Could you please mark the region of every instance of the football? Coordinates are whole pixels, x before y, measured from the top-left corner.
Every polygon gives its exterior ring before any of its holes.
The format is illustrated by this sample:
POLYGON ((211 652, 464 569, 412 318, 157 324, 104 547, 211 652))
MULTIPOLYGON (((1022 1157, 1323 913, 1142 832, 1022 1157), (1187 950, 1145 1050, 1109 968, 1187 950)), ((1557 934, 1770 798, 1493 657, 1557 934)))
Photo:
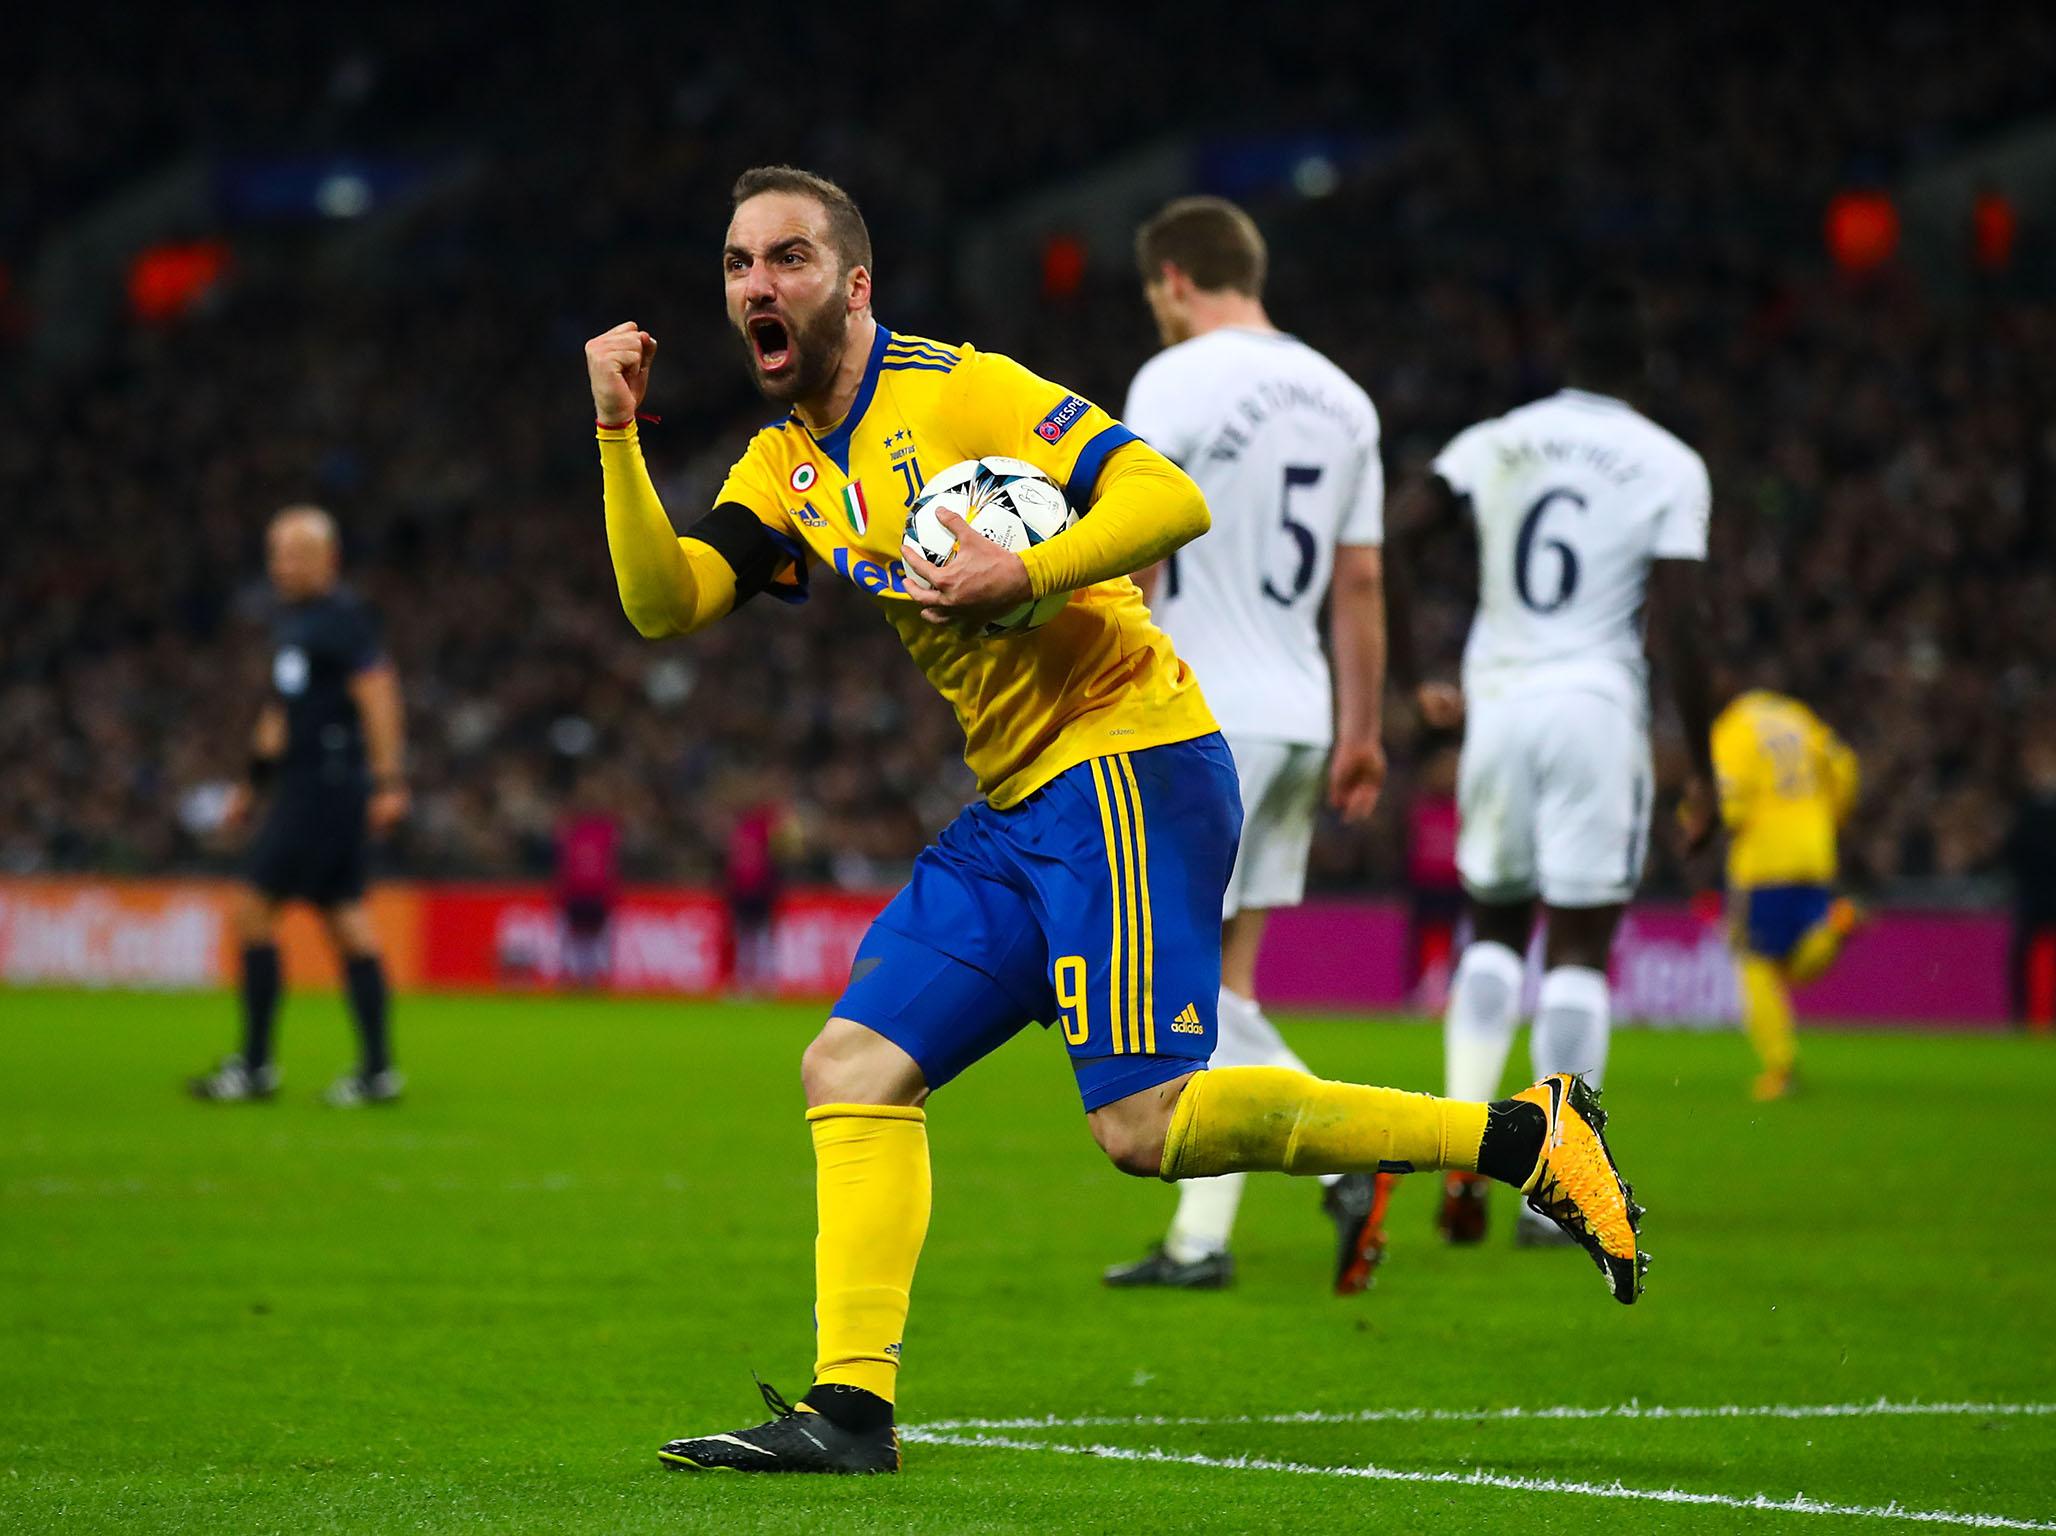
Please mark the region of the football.
MULTIPOLYGON (((1017 554, 1067 529, 1076 518, 1058 485, 1026 461, 1004 457, 987 457, 958 463, 928 481, 909 510, 904 537, 933 564, 943 566, 954 555, 957 540, 937 515, 945 508, 963 517, 979 534, 1017 554)), ((1028 631, 1049 622, 1068 602, 1069 593, 1055 593, 1023 604, 984 625, 987 637, 1028 631)), ((909 581, 919 587, 919 578, 910 574, 909 581)))

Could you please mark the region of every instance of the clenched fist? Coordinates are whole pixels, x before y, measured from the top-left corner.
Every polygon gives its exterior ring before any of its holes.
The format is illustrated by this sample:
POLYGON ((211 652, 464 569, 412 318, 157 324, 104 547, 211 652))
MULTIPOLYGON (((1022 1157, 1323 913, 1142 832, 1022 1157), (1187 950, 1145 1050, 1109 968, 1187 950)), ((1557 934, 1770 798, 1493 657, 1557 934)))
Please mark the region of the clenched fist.
POLYGON ((657 346, 656 340, 629 320, 588 341, 585 351, 597 420, 610 425, 624 424, 635 417, 647 392, 657 346))
POLYGON ((1383 789, 1387 772, 1386 757, 1378 737, 1375 733, 1355 740, 1338 740, 1330 752, 1328 802, 1347 824, 1357 824, 1368 820, 1375 809, 1383 789))

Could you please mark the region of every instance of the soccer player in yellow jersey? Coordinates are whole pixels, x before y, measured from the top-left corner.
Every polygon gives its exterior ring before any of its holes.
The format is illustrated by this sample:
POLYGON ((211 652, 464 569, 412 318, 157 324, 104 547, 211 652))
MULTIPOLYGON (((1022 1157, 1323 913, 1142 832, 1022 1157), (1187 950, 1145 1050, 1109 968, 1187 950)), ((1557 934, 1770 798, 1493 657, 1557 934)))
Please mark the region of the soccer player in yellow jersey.
POLYGON ((1859 917, 1854 905, 1831 894, 1837 871, 1837 832, 1857 797, 1859 767, 1852 751, 1803 703, 1779 693, 1756 689, 1738 695, 1717 718, 1711 737, 1722 815, 1729 836, 1728 881, 1745 1028, 1762 1064, 1753 1092, 1762 1101, 1790 1093, 1796 1052, 1789 987, 1819 977, 1832 963, 1859 917))
POLYGON ((892 333, 873 316, 870 238, 854 202, 835 184, 786 166, 741 177, 722 254, 728 312, 759 390, 791 413, 755 436, 706 515, 677 537, 644 467, 635 427, 657 343, 631 321, 588 342, 611 552, 625 612, 651 638, 696 632, 759 592, 801 601, 816 564, 867 592, 959 719, 983 796, 946 829, 862 942, 847 989, 801 1063, 817 1165, 816 1358, 813 1387, 795 1407, 765 1388, 774 1419, 751 1429, 672 1441, 659 1454, 666 1466, 800 1472, 897 1471, 900 1453, 893 1418, 901 1339, 931 1203, 924 1105, 930 1094, 1032 1021, 1061 1027, 1094 1138, 1124 1172, 1175 1179, 1260 1169, 1305 1174, 1462 1166, 1514 1184, 1582 1241, 1619 1301, 1639 1294, 1638 1211, 1606 1148, 1594 1095, 1565 1073, 1489 1106, 1328 1081, 1277 1066, 1209 1070, 1220 981, 1219 915, 1241 820, 1234 765, 1197 688, 1127 578, 1207 528, 1205 503, 1186 475, 1095 406, 1002 356, 892 333), (901 542, 905 513, 928 473, 987 454, 1025 458, 1052 477, 1085 516, 1074 527, 1016 557, 943 513, 959 545, 940 567, 901 542), (984 619, 1057 591, 1074 596, 1045 627, 986 639, 984 619))

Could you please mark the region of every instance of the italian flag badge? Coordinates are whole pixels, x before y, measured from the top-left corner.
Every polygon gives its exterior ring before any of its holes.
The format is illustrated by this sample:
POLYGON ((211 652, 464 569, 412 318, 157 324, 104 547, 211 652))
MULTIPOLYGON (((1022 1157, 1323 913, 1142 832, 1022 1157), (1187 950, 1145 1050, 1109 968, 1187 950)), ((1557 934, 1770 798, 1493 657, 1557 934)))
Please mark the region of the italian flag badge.
POLYGON ((856 535, 862 538, 868 531, 868 509, 860 482, 852 481, 844 489, 842 494, 846 516, 856 535))

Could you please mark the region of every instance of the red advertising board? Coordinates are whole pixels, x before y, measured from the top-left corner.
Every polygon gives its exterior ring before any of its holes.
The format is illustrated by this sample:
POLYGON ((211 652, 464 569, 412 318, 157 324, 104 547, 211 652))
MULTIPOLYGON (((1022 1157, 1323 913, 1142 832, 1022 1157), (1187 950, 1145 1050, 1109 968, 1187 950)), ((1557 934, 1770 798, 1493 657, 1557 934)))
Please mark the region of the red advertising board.
POLYGON ((889 898, 890 892, 849 892, 827 889, 797 891, 780 901, 774 939, 778 996, 793 998, 832 998, 840 994, 847 982, 856 950, 868 926, 889 898))
MULTIPOLYGON (((459 989, 550 987, 562 980, 564 928, 559 910, 545 887, 442 886, 422 888, 424 986, 459 989)), ((627 890, 613 912, 607 934, 610 991, 701 997, 715 995, 726 989, 734 966, 728 909, 714 893, 699 889, 637 887, 627 890)), ((797 998, 832 997, 843 988, 858 941, 885 898, 880 894, 801 889, 780 901, 772 937, 776 995, 797 998)))
MULTIPOLYGON (((0 984, 182 989, 221 987, 234 979, 233 885, 220 881, 133 881, 68 878, 0 878, 0 984)), ((2000 915, 1884 911, 1854 937, 1836 968, 1797 996, 1803 1018, 1948 1027, 1995 1025, 2007 1018, 2007 922, 2000 915)), ((548 989, 563 984, 564 921, 549 889, 540 885, 393 884, 379 886, 371 904, 395 986, 406 989, 493 990, 548 989)), ((1272 914, 1259 975, 1260 990, 1270 1005, 1361 1011, 1438 1011, 1439 999, 1407 996, 1406 913, 1396 902, 1323 900, 1272 914)), ((1723 922, 1676 905, 1634 907, 1622 926, 1612 963, 1615 1017, 1624 1022, 1730 1028, 1738 1014, 1733 966, 1723 922)), ((624 893, 608 931, 609 991, 706 998, 728 990, 734 974, 734 945, 727 906, 709 889, 635 886, 624 893)), ((768 991, 795 1000, 832 1000, 843 988, 860 938, 891 893, 803 889, 788 894, 775 913, 768 991)), ((334 962, 312 912, 292 909, 282 936, 292 986, 333 987, 334 962)))
MULTIPOLYGON (((560 910, 545 887, 441 886, 425 888, 422 983, 433 988, 478 989, 552 986, 561 978, 564 929, 560 910)), ((614 990, 706 996, 718 993, 726 981, 727 915, 724 905, 710 893, 697 890, 637 890, 628 891, 615 910, 608 934, 611 982, 614 990)))

